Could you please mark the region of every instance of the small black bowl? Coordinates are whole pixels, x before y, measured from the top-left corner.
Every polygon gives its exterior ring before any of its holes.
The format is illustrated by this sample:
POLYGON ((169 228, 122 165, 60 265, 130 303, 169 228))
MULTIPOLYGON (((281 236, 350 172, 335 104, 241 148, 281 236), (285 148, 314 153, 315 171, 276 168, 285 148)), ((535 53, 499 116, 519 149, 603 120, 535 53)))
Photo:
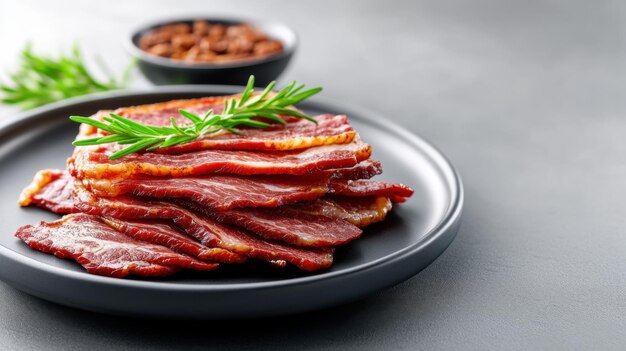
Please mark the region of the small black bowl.
POLYGON ((286 25, 274 22, 228 18, 215 18, 198 16, 200 17, 172 19, 143 26, 133 32, 126 46, 133 57, 137 58, 139 67, 143 74, 153 83, 158 85, 181 84, 214 84, 245 85, 250 75, 254 75, 256 85, 263 86, 276 79, 285 69, 297 47, 297 37, 295 32, 286 25), (283 51, 274 55, 258 59, 243 60, 231 63, 194 63, 160 57, 146 52, 140 48, 138 44, 141 37, 148 32, 158 27, 169 24, 180 23, 192 24, 194 20, 205 20, 211 23, 216 23, 228 25, 247 23, 261 31, 269 37, 282 43, 283 51))

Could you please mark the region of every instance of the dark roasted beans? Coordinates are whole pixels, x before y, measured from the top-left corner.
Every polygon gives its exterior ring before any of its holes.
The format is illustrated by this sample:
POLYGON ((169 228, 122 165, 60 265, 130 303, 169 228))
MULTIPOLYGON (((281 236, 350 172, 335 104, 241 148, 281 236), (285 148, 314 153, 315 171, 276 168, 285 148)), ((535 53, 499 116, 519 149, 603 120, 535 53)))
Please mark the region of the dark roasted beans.
POLYGON ((141 49, 154 55, 172 59, 203 63, 226 63, 239 60, 261 58, 276 54, 283 50, 283 45, 278 41, 269 38, 263 33, 246 23, 235 25, 212 24, 203 20, 197 20, 191 25, 184 23, 169 24, 157 28, 149 32, 140 38, 139 45, 141 49))

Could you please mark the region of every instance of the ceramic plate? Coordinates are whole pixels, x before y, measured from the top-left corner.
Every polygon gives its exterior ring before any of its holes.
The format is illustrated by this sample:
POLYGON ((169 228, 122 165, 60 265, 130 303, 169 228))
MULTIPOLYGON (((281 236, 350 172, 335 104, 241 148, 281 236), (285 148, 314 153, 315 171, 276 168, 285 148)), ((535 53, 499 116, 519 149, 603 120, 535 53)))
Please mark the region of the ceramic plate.
POLYGON ((363 237, 337 250, 333 268, 315 273, 303 273, 293 269, 276 269, 262 263, 222 268, 217 271, 205 273, 185 272, 166 279, 118 279, 88 274, 76 263, 32 250, 12 235, 19 226, 59 217, 38 208, 20 208, 16 202, 21 189, 29 183, 36 171, 46 168, 63 168, 73 149, 71 142, 77 132, 77 125, 67 120, 69 115, 90 115, 98 110, 184 98, 235 93, 242 88, 218 86, 178 86, 156 88, 148 92, 114 92, 70 100, 40 108, 1 122, 0 128, 0 210, 2 221, 0 232, 0 278, 17 288, 35 296, 61 304, 87 310, 121 315, 210 319, 256 317, 302 312, 348 302, 399 283, 416 274, 437 258, 452 241, 458 228, 462 210, 463 194, 460 178, 446 158, 428 142, 388 121, 385 117, 362 108, 318 98, 313 98, 299 106, 311 114, 324 113, 348 114, 351 123, 365 141, 373 145, 373 158, 382 161, 384 173, 376 179, 405 183, 412 187, 416 194, 405 203, 397 205, 384 222, 366 228, 363 237))

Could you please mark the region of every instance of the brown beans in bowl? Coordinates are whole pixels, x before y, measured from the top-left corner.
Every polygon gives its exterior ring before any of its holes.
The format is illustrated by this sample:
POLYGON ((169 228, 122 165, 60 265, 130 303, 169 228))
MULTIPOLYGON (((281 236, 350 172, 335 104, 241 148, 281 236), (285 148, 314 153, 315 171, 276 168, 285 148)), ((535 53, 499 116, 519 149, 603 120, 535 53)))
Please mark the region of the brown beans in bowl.
POLYGON ((285 69, 296 51, 298 44, 297 36, 294 30, 284 24, 268 20, 230 17, 205 17, 163 19, 141 25, 131 32, 126 42, 126 49, 137 61, 140 70, 148 80, 155 84, 222 84, 245 85, 252 74, 256 82, 259 86, 264 86, 275 80, 285 69))
POLYGON ((142 36, 139 40, 139 47, 143 50, 154 55, 175 60, 183 60, 188 62, 209 63, 228 63, 242 60, 259 59, 283 52, 283 46, 281 42, 270 38, 264 33, 247 23, 233 24, 214 23, 204 20, 196 20, 192 23, 179 23, 167 24, 153 29, 142 36))

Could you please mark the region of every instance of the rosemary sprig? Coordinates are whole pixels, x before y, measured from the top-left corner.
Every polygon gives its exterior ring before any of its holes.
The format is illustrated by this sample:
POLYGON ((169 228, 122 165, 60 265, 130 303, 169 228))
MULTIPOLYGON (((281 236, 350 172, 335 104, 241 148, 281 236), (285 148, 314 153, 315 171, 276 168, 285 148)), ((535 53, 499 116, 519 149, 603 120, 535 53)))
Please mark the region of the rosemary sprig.
POLYGON ((80 116, 70 116, 73 122, 88 124, 110 134, 105 136, 73 141, 74 146, 82 146, 115 143, 129 146, 112 154, 109 158, 113 160, 129 154, 144 150, 149 151, 187 143, 205 135, 212 134, 222 130, 226 130, 235 134, 242 134, 236 127, 243 126, 258 128, 266 128, 270 126, 270 122, 285 124, 285 120, 279 116, 284 115, 305 119, 317 124, 315 119, 289 107, 302 101, 320 92, 321 88, 314 88, 303 91, 304 85, 296 85, 295 80, 275 94, 271 94, 276 82, 271 82, 260 94, 254 94, 254 76, 250 76, 248 83, 242 94, 237 98, 228 99, 225 103, 223 113, 215 114, 210 109, 202 117, 185 110, 178 110, 181 115, 191 121, 192 125, 180 127, 172 116, 170 126, 151 126, 142 124, 112 113, 101 121, 92 118, 80 116))
POLYGON ((80 95, 123 88, 126 84, 129 77, 130 70, 134 65, 130 64, 119 81, 111 77, 105 82, 97 80, 86 67, 79 48, 75 46, 69 55, 63 55, 58 58, 51 58, 35 54, 29 44, 22 51, 19 71, 9 75, 12 85, 0 84, 0 90, 4 95, 0 101, 6 104, 16 104, 25 110, 49 103, 80 95))

